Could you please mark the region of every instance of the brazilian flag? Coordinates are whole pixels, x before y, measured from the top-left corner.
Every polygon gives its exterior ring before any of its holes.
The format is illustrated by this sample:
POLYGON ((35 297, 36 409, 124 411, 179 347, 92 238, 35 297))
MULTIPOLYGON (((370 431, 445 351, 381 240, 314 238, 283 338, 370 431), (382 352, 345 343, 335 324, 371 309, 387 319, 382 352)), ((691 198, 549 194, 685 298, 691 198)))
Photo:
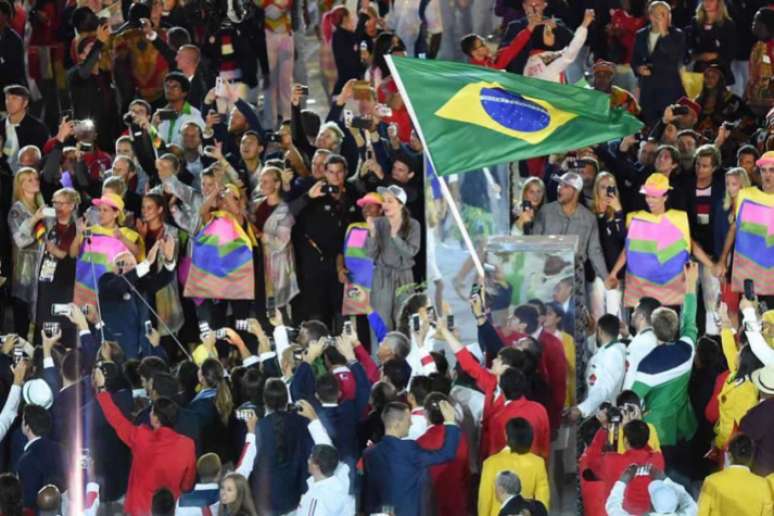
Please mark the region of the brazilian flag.
POLYGON ((416 126, 422 137, 439 176, 475 170, 487 166, 575 149, 632 134, 640 130, 642 123, 624 110, 609 108, 609 95, 587 88, 560 84, 467 64, 389 56, 387 60, 402 97, 416 126))

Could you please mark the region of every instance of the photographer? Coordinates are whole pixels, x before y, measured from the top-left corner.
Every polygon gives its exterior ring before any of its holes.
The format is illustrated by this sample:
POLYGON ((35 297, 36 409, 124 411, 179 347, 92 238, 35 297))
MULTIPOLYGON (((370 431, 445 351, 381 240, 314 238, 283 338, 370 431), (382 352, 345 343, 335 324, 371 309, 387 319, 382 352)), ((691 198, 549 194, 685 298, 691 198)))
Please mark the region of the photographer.
POLYGON ((332 154, 326 160, 324 180, 320 180, 305 194, 291 202, 290 207, 291 214, 295 217, 299 235, 304 235, 297 242, 296 253, 301 291, 301 311, 294 314, 300 320, 319 319, 330 326, 341 312, 342 288, 338 278, 339 257, 342 252, 346 228, 353 222, 362 220, 360 211, 356 205, 356 195, 346 188, 344 180, 347 174, 347 162, 341 155, 332 154))

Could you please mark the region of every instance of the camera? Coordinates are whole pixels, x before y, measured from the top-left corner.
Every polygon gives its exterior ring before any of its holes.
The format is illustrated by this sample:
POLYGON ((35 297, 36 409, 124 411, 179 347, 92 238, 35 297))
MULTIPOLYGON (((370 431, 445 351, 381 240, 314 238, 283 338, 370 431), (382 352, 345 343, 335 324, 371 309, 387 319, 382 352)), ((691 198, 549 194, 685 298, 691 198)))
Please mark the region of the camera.
POLYGON ((339 187, 338 187, 334 185, 324 184, 326 185, 323 185, 321 190, 323 194, 334 194, 339 192, 339 187))
POLYGON ((134 117, 132 113, 128 112, 123 115, 122 120, 125 125, 130 126, 134 124, 134 117))
POLYGON ((245 318, 240 320, 236 320, 235 323, 235 329, 239 331, 248 331, 248 322, 245 318))
POLYGON ((600 406, 600 410, 604 412, 610 424, 620 424, 623 418, 623 414, 621 410, 617 407, 609 403, 604 403, 600 406))
POLYGON ((297 339, 299 334, 299 330, 297 328, 291 327, 285 327, 286 333, 287 333, 287 337, 289 342, 295 342, 297 339))
POLYGON ((281 137, 279 133, 277 132, 271 132, 267 134, 267 142, 272 143, 280 143, 281 141, 281 137))
POLYGON ((62 316, 66 317, 70 315, 71 311, 69 304, 63 304, 55 303, 51 305, 51 316, 62 316))
POLYGON ((292 403, 294 404, 289 404, 287 410, 289 412, 296 412, 296 413, 301 411, 301 407, 299 403, 292 403))

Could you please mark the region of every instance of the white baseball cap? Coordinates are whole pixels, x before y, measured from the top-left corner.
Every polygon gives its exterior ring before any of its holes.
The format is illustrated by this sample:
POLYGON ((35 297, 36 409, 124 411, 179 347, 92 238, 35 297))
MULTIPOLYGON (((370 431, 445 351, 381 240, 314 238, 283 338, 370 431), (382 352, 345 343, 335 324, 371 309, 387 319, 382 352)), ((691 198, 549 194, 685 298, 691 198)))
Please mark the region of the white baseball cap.
POLYGON ((383 196, 387 194, 391 195, 397 198, 401 203, 401 204, 405 205, 407 201, 407 195, 404 189, 399 186, 395 185, 391 185, 387 187, 377 187, 377 193, 383 196))
POLYGON ((583 188, 583 180, 580 175, 574 172, 567 172, 559 178, 560 183, 562 183, 572 187, 578 192, 582 192, 583 188))
POLYGON ((45 409, 49 409, 53 403, 53 393, 50 387, 46 381, 39 378, 38 378, 27 381, 22 388, 22 396, 26 404, 42 406, 45 409))

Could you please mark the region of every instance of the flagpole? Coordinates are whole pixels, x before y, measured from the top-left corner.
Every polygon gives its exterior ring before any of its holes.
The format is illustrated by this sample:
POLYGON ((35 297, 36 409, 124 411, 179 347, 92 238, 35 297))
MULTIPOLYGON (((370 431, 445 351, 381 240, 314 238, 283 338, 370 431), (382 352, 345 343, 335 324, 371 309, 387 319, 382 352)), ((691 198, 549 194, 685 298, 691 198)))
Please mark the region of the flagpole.
POLYGON ((438 174, 438 170, 435 165, 429 148, 409 97, 390 55, 384 56, 392 76, 395 81, 403 101, 406 106, 412 121, 426 153, 429 161, 439 180, 442 194, 448 205, 453 218, 463 238, 463 240, 470 254, 479 277, 483 278, 485 274, 483 266, 467 229, 464 224, 457 205, 451 194, 444 177, 438 174))

